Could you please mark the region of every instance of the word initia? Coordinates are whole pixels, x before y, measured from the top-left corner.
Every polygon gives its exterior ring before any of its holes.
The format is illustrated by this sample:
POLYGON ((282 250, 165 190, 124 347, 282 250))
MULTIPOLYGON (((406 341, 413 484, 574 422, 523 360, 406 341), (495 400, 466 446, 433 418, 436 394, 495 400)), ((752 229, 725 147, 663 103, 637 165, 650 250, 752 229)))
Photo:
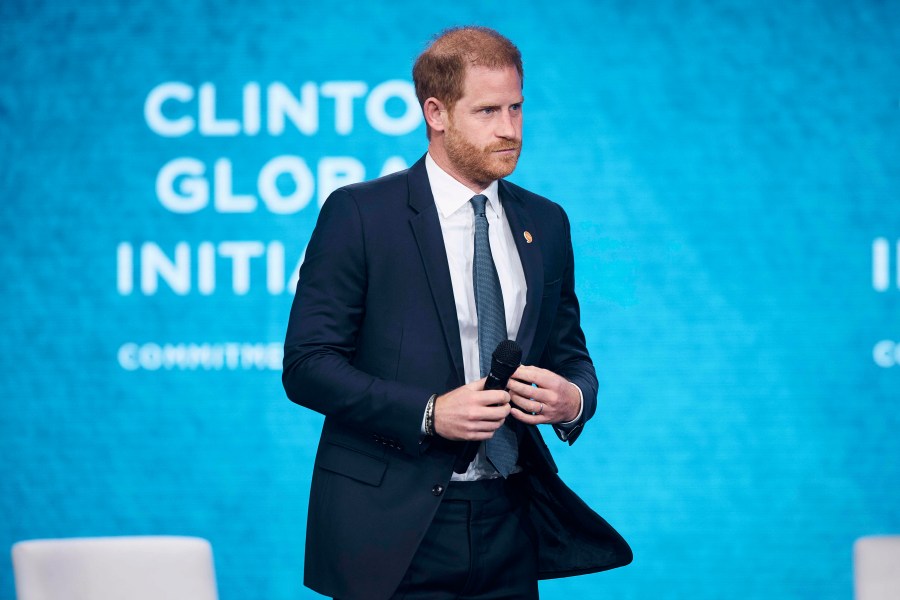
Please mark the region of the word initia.
MULTIPOLYGON (((875 290, 881 292, 887 291, 890 288, 892 272, 891 267, 891 245, 887 238, 878 237, 872 242, 872 285, 875 290)), ((894 287, 900 289, 900 240, 898 240, 894 247, 894 266, 893 270, 894 280, 894 287)))
POLYGON ((284 246, 281 242, 243 241, 200 242, 193 251, 189 242, 183 241, 174 244, 174 251, 171 257, 154 242, 141 243, 138 253, 130 242, 119 243, 117 250, 117 289, 119 294, 125 296, 138 292, 147 296, 155 295, 159 290, 161 281, 176 295, 187 295, 195 288, 202 295, 210 295, 216 292, 220 274, 219 263, 226 263, 225 271, 230 274, 230 291, 236 295, 246 295, 251 289, 251 272, 262 272, 260 278, 265 284, 266 290, 271 296, 295 291, 304 254, 299 258, 290 278, 286 279, 284 246))

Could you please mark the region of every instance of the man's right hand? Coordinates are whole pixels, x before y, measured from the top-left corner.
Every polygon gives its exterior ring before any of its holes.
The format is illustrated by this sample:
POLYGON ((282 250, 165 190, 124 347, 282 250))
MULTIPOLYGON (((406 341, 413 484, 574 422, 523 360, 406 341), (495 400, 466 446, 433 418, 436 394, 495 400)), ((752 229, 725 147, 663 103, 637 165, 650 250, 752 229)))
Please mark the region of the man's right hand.
POLYGON ((502 390, 484 390, 485 378, 460 387, 436 398, 434 405, 434 423, 435 433, 446 439, 453 440, 481 441, 492 438, 494 432, 502 426, 511 409, 509 392, 502 390))

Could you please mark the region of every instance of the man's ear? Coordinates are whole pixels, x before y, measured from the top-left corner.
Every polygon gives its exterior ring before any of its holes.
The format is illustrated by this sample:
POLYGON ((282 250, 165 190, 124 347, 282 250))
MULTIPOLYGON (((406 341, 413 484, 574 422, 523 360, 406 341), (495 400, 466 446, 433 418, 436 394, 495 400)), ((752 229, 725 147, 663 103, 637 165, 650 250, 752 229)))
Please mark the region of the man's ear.
POLYGON ((444 104, 439 100, 433 97, 429 97, 424 103, 423 108, 423 113, 427 124, 432 130, 442 132, 446 129, 447 123, 448 113, 444 104))

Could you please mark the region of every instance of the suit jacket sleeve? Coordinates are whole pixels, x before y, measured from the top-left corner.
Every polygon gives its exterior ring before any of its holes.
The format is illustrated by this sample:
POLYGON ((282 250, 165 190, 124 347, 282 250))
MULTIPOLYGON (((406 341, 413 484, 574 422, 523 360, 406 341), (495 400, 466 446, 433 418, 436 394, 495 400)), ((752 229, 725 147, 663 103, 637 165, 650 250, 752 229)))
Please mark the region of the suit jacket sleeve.
POLYGON ((395 441, 409 454, 418 454, 421 422, 427 400, 433 391, 404 383, 377 378, 355 367, 354 360, 357 339, 366 310, 367 266, 364 223, 356 200, 350 190, 342 189, 332 194, 324 204, 307 249, 289 319, 284 356, 283 384, 289 399, 352 427, 377 433, 395 441))
MULTIPOLYGON (((559 301, 555 318, 541 360, 541 366, 564 377, 579 387, 583 396, 583 410, 578 422, 565 429, 566 433, 565 439, 570 445, 574 443, 586 422, 593 416, 596 411, 598 384, 595 370, 587 350, 584 334, 580 324, 580 309, 575 290, 574 258, 569 221, 563 209, 559 208, 562 218, 565 257, 563 274, 559 281, 559 301)), ((545 285, 545 289, 555 287, 556 281, 545 285)), ((556 428, 558 436, 560 430, 556 428)))

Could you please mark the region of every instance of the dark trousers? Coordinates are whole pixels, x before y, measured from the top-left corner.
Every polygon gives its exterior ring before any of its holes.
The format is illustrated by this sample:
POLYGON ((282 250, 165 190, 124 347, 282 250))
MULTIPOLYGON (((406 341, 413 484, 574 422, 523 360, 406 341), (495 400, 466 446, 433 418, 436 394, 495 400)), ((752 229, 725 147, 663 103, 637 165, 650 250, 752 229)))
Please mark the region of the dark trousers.
POLYGON ((527 509, 527 496, 519 490, 515 474, 509 480, 497 479, 472 482, 450 482, 435 517, 410 566, 394 596, 393 600, 514 600, 538 598, 535 534, 525 516, 527 509))

